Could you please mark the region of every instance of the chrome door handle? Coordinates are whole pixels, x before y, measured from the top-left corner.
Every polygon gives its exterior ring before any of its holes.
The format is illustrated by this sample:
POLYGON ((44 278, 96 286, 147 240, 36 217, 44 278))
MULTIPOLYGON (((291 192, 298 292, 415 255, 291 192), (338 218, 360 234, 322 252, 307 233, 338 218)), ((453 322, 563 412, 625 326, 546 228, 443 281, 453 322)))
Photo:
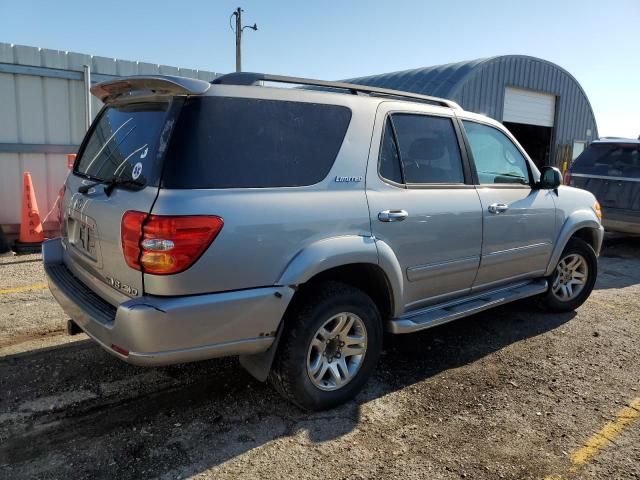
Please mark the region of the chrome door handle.
POLYGON ((509 207, 505 204, 496 203, 492 204, 488 207, 488 211, 493 214, 498 214, 503 213, 507 211, 509 207))
POLYGON ((384 222, 397 222, 405 220, 408 216, 408 212, 404 210, 387 210, 379 212, 378 217, 379 221, 384 222))

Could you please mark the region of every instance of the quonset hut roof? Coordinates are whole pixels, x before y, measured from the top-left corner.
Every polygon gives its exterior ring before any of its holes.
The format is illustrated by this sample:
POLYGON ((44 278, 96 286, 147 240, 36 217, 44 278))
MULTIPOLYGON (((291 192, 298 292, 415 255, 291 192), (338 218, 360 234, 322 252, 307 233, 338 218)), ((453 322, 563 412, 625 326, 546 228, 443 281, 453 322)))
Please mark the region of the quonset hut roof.
POLYGON ((466 110, 483 114, 503 122, 504 100, 506 87, 513 87, 548 93, 556 96, 552 157, 558 162, 567 156, 574 141, 583 141, 590 142, 598 137, 596 121, 589 101, 583 89, 574 77, 563 68, 549 61, 534 57, 522 55, 505 55, 492 57, 355 78, 346 80, 353 83, 384 88, 401 90, 450 99, 458 103, 466 110))
POLYGON ((470 75, 480 66, 496 57, 486 58, 407 70, 362 77, 346 80, 354 83, 377 87, 397 89, 446 98, 452 98, 457 88, 463 84, 465 79, 470 75))

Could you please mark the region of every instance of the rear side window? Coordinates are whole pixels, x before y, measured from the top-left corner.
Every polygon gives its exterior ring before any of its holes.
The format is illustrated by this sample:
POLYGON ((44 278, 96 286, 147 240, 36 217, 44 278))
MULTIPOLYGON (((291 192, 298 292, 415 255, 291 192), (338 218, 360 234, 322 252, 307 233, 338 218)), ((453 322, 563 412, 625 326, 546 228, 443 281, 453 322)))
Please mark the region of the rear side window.
POLYGON ((591 145, 575 160, 571 170, 572 172, 607 176, 640 178, 640 145, 636 144, 596 143, 591 145))
POLYGON ((242 98, 203 97, 189 99, 185 102, 173 134, 165 162, 163 177, 163 187, 180 189, 195 188, 209 189, 218 188, 251 188, 305 186, 317 183, 327 176, 340 149, 351 118, 351 112, 347 107, 332 105, 242 98))
POLYGON ((74 173, 97 180, 109 180, 115 178, 136 180, 140 182, 157 185, 160 161, 157 154, 158 146, 166 142, 170 133, 166 120, 170 105, 167 101, 162 103, 134 103, 117 106, 109 106, 103 110, 95 124, 77 162, 74 173))
POLYGON ((379 171, 381 176, 386 179, 398 183, 404 183, 403 180, 402 170, 400 164, 399 150, 395 140, 391 118, 388 118, 386 122, 380 154, 380 164, 379 171))
POLYGON ((451 119, 443 117, 411 114, 393 114, 387 119, 380 156, 380 173, 382 177, 397 183, 416 184, 464 184, 464 177, 461 154, 456 134, 451 119))
POLYGON ((486 125, 468 121, 463 121, 464 126, 472 153, 480 184, 529 184, 529 173, 525 158, 514 144, 506 135, 497 129, 486 125))

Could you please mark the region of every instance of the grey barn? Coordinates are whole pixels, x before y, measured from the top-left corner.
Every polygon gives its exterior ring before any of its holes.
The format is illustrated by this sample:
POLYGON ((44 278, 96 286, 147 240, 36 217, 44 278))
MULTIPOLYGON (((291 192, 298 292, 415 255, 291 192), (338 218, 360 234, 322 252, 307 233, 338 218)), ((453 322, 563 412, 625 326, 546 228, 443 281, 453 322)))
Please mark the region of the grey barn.
POLYGON ((598 138, 596 122, 590 103, 583 89, 571 74, 559 66, 543 59, 520 55, 506 55, 487 58, 349 79, 350 82, 371 86, 388 88, 441 97, 454 100, 467 110, 487 115, 503 123, 514 135, 538 165, 553 165, 565 168, 591 141, 598 138))

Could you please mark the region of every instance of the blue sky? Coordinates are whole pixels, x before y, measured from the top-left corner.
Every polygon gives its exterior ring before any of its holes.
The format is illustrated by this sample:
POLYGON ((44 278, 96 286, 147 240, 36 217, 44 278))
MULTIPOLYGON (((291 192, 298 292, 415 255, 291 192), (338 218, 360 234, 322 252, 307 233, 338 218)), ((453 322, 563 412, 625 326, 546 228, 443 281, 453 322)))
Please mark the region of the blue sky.
POLYGON ((70 0, 64 1, 0 0, 0 41, 228 73, 235 68, 234 36, 229 27, 229 16, 237 6, 243 6, 245 23, 258 23, 258 32, 245 30, 243 70, 336 79, 505 54, 525 54, 543 58, 563 66, 579 80, 591 101, 601 135, 638 136, 640 132, 640 0, 537 0, 533 1, 491 0, 421 1, 417 0, 373 1, 354 0, 292 1, 241 0, 139 1, 111 0, 100 2, 70 0))

